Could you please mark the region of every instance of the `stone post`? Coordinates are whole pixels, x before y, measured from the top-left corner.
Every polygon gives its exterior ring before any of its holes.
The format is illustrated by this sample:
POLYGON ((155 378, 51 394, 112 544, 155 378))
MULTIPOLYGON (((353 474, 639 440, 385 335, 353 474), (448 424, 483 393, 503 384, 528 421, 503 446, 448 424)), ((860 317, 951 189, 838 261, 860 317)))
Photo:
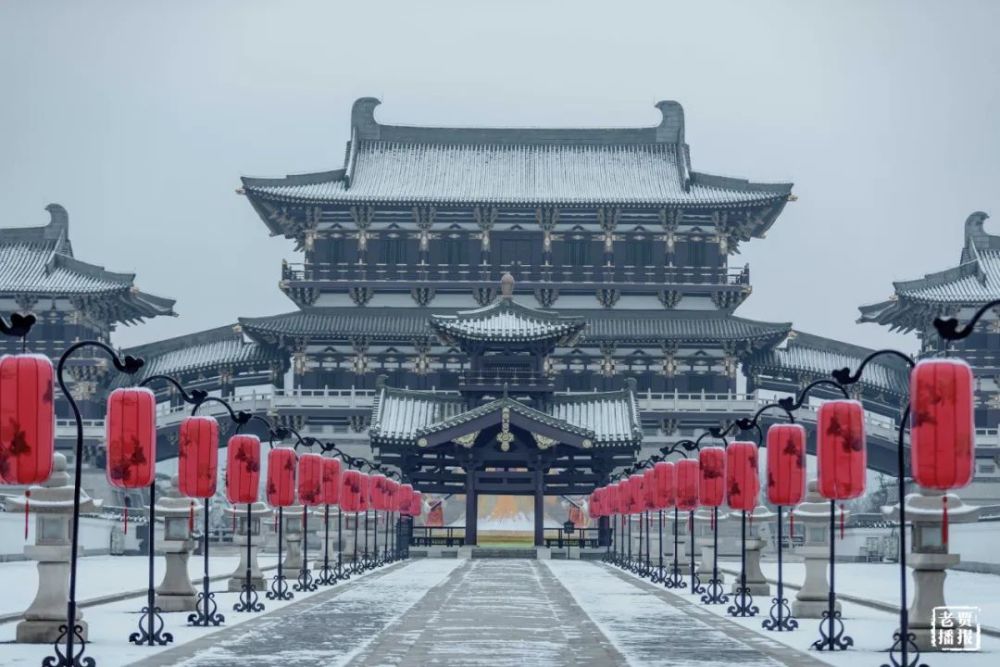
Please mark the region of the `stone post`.
POLYGON ((164 554, 166 566, 163 579, 156 589, 156 604, 165 612, 192 611, 196 608, 197 593, 190 579, 188 567, 189 558, 194 545, 190 528, 191 511, 193 506, 196 521, 202 510, 201 505, 195 505, 195 500, 182 497, 178 489, 178 478, 173 476, 170 487, 165 496, 157 499, 156 514, 164 519, 164 533, 157 545, 157 552, 164 554))
MULTIPOLYGON (((815 479, 809 481, 805 500, 792 511, 796 525, 796 530, 805 530, 805 545, 798 550, 805 560, 805 579, 792 604, 793 615, 800 618, 821 618, 823 613, 828 610, 829 585, 828 575, 829 553, 829 501, 819 496, 817 482, 815 479)), ((839 521, 843 511, 845 521, 850 512, 836 508, 835 520, 839 521)), ((836 610, 840 610, 840 600, 835 603, 836 610)))
MULTIPOLYGON (((931 644, 933 607, 945 606, 944 585, 948 569, 958 564, 961 559, 959 554, 950 553, 942 538, 942 492, 921 488, 917 492, 909 494, 905 498, 907 519, 911 525, 907 563, 913 573, 913 601, 909 609, 909 629, 915 636, 920 652, 936 651, 941 650, 931 644)), ((982 509, 964 504, 956 494, 947 494, 949 524, 975 522, 982 509)), ((892 520, 899 522, 899 503, 882 508, 882 513, 892 520)))
MULTIPOLYGON (((765 596, 770 594, 770 587, 761 569, 760 563, 762 547, 768 542, 760 536, 760 528, 777 516, 766 507, 758 505, 753 512, 747 514, 746 565, 746 583, 750 594, 757 596, 765 596)), ((734 511, 728 517, 739 528, 742 520, 742 511, 734 511)), ((740 575, 736 574, 732 586, 732 593, 736 593, 740 583, 740 575)))
MULTIPOLYGON (((38 562, 38 589, 35 597, 16 627, 16 643, 52 643, 58 640, 60 633, 59 626, 66 623, 71 546, 70 534, 73 505, 74 488, 66 471, 67 463, 64 455, 58 452, 54 455, 53 472, 48 480, 41 485, 30 487, 30 497, 8 498, 5 509, 14 513, 24 513, 26 500, 30 512, 35 513, 35 545, 25 545, 24 552, 27 557, 38 562)), ((99 506, 81 489, 80 512, 95 512, 99 506)), ((76 617, 82 628, 82 637, 87 640, 88 628, 78 605, 76 617)))
POLYGON ((283 569, 286 575, 294 580, 301 566, 302 559, 303 523, 302 519, 304 507, 300 505, 291 505, 283 509, 283 536, 285 540, 283 569))
MULTIPOLYGON (((228 580, 227 587, 230 592, 241 592, 244 583, 247 564, 247 514, 246 505, 239 505, 235 507, 230 506, 225 509, 227 517, 231 520, 235 513, 236 521, 236 531, 233 538, 234 544, 239 545, 240 562, 228 580)), ((260 593, 266 590, 264 577, 258 562, 258 554, 263 545, 265 538, 261 530, 261 522, 272 517, 272 510, 262 502, 256 502, 251 507, 251 534, 252 538, 250 555, 251 577, 252 583, 256 591, 260 593)))

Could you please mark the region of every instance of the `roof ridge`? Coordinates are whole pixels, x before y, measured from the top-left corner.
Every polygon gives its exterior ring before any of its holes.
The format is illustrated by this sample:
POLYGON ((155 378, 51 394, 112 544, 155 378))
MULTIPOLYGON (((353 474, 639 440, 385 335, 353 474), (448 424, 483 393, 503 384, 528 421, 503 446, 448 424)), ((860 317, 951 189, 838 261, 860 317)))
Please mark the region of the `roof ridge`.
POLYGON ((684 109, 677 101, 660 101, 654 106, 660 110, 661 118, 658 125, 639 127, 548 128, 542 127, 453 127, 396 125, 381 124, 375 118, 375 109, 382 101, 374 97, 361 97, 352 104, 351 119, 352 134, 362 141, 388 139, 421 143, 431 143, 466 144, 473 139, 483 141, 482 137, 489 137, 499 144, 510 144, 512 138, 518 139, 517 143, 554 144, 573 143, 592 143, 602 145, 613 143, 649 143, 684 144, 684 109))

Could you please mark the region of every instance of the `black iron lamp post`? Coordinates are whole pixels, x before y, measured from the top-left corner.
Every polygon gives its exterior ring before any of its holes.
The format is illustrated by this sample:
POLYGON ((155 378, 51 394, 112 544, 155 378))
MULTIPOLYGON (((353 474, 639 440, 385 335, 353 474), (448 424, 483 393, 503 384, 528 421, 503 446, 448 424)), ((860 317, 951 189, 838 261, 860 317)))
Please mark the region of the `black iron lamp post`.
MULTIPOLYGON (((834 651, 847 649, 854 644, 853 638, 845 634, 845 628, 840 612, 836 608, 836 582, 835 578, 836 536, 835 532, 836 518, 836 499, 829 499, 829 560, 830 582, 828 597, 828 608, 823 613, 820 625, 820 638, 811 645, 813 649, 834 651)), ((840 392, 844 398, 850 400, 841 378, 842 372, 837 371, 833 373, 835 381, 825 380, 818 380, 807 385, 797 397, 786 397, 777 402, 787 413, 793 413, 804 405, 813 389, 822 386, 829 386, 840 392)))
MULTIPOLYGON (((172 633, 163 631, 165 626, 160 608, 155 605, 154 563, 155 553, 155 522, 156 482, 154 474, 149 487, 148 552, 147 604, 140 612, 144 618, 140 618, 138 631, 129 634, 129 642, 138 645, 165 645, 173 641, 172 633)), ((154 382, 162 380, 171 384, 179 391, 184 402, 194 405, 197 410, 198 404, 206 398, 207 394, 199 390, 194 390, 190 394, 173 378, 163 375, 153 375, 140 382, 139 386, 145 387, 154 382)), ((204 593, 208 594, 208 563, 206 554, 204 588, 204 593)), ((206 524, 208 514, 206 505, 206 524)))
MULTIPOLYGON (((224 616, 217 612, 217 605, 215 601, 215 593, 210 591, 210 569, 209 562, 210 528, 209 514, 211 498, 204 498, 204 509, 202 545, 203 555, 203 591, 199 593, 196 605, 197 611, 188 616, 187 621, 190 626, 217 626, 224 623, 224 616)), ((243 411, 236 412, 226 400, 216 397, 210 397, 202 390, 192 390, 189 396, 175 380, 166 376, 153 376, 143 381, 144 385, 156 379, 163 379, 175 386, 181 394, 182 400, 194 406, 191 415, 196 417, 198 409, 205 403, 210 402, 218 403, 225 408, 236 427, 236 433, 251 420, 251 414, 243 411)), ((248 541, 250 527, 248 522, 248 541)))
MULTIPOLYGON (((763 629, 779 631, 791 631, 798 627, 798 622, 792 617, 787 600, 784 596, 783 573, 783 522, 781 505, 777 505, 777 553, 778 575, 776 597, 772 599, 772 605, 769 612, 770 617, 762 622, 763 629)), ((741 518, 741 560, 740 585, 737 591, 738 603, 728 609, 730 615, 743 617, 756 615, 759 610, 754 604, 746 580, 746 512, 744 511, 741 518)), ((783 409, 790 423, 794 423, 794 416, 779 403, 772 403, 763 406, 749 419, 741 419, 736 422, 737 427, 744 432, 755 429, 757 433, 757 442, 758 450, 763 446, 764 438, 759 423, 760 418, 768 411, 774 409, 783 409)))
MULTIPOLYGON (((907 593, 907 559, 905 481, 905 430, 911 416, 911 405, 908 401, 901 413, 898 429, 897 454, 897 484, 899 508, 899 546, 900 582, 899 629, 893 636, 894 643, 889 650, 890 664, 894 667, 915 667, 920 664, 920 656, 914 634, 910 632, 907 593)), ((836 382, 842 385, 850 385, 859 382, 869 362, 881 356, 891 356, 902 360, 912 369, 916 364, 910 356, 893 349, 884 349, 869 354, 852 374, 849 368, 842 368, 832 373, 836 382)), ((937 318, 933 323, 944 341, 958 340, 969 335, 978 319, 990 308, 1000 304, 998 300, 985 306, 974 315, 963 331, 957 331, 957 320, 937 318)), ((833 586, 833 568, 831 563, 831 591, 833 586)))
MULTIPOLYGON (((85 347, 95 347, 109 356, 116 370, 131 375, 135 374, 143 365, 143 360, 126 355, 122 360, 110 346, 100 341, 88 340, 75 343, 64 351, 57 364, 57 375, 59 386, 71 409, 76 423, 76 438, 74 470, 74 500, 71 532, 70 574, 66 624, 60 626, 60 635, 54 644, 55 655, 46 657, 43 661, 43 667, 93 667, 97 664, 93 658, 84 656, 86 642, 82 636, 82 626, 76 622, 77 607, 76 594, 82 466, 83 454, 83 423, 79 408, 65 382, 64 372, 67 361, 78 350, 85 347)), ((4 325, 4 329, 23 330, 22 339, 34 322, 34 317, 29 315, 16 322, 12 316, 11 327, 4 325)))
MULTIPOLYGON (((712 577, 709 581, 705 591, 701 598, 702 604, 726 604, 729 600, 729 596, 725 593, 719 573, 718 566, 718 533, 719 529, 718 506, 712 506, 713 564, 712 577)), ((726 432, 722 432, 718 429, 712 429, 701 435, 695 442, 696 448, 700 450, 700 444, 702 439, 709 435, 720 440, 724 451, 728 443, 726 439, 726 432)))

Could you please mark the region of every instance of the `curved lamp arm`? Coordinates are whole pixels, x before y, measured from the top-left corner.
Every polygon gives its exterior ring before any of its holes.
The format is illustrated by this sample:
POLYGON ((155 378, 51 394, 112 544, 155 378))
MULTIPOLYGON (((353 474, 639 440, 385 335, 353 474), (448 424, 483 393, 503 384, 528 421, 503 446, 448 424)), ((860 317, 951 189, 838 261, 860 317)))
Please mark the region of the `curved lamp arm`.
POLYGON ((994 300, 979 308, 962 329, 958 329, 958 318, 935 318, 933 322, 934 327, 941 338, 947 341, 961 340, 969 336, 973 332, 975 325, 987 311, 1000 305, 1000 300, 994 300))
POLYGON ((244 411, 235 412, 229 403, 223 399, 211 396, 208 396, 196 404, 192 410, 192 416, 196 416, 198 411, 201 406, 211 402, 220 404, 226 409, 231 419, 237 426, 237 430, 248 423, 254 415, 244 411))
POLYGON ((155 381, 164 381, 173 386, 180 394, 183 402, 197 407, 208 398, 208 393, 203 390, 197 389, 193 389, 189 392, 173 377, 165 375, 152 375, 142 380, 138 385, 144 388, 155 381))
MULTIPOLYGON (((915 363, 911 357, 899 351, 891 349, 882 349, 874 352, 868 355, 861 363, 856 371, 852 374, 849 368, 843 368, 832 372, 833 379, 841 385, 848 385, 853 384, 859 381, 865 368, 871 361, 880 356, 894 356, 899 358, 908 364, 910 368, 914 367, 915 363)), ((845 390, 845 397, 848 397, 845 390)))
MULTIPOLYGON (((783 403, 779 400, 778 402, 766 404, 756 411, 752 418, 740 418, 736 423, 741 431, 747 431, 755 427, 760 432, 759 420, 767 410, 778 408, 783 410, 791 423, 795 422, 792 412, 795 408, 788 403, 783 403)), ((829 382, 824 380, 823 382, 829 382)))

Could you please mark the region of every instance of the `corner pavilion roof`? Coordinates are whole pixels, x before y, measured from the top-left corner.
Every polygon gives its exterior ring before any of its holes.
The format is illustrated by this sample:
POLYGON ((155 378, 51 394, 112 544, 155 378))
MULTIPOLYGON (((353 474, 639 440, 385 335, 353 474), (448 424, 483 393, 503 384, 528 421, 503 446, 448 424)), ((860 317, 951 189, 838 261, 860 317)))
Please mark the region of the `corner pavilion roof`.
POLYGON ((976 306, 1000 298, 1000 237, 986 233, 983 228, 988 215, 981 212, 974 212, 965 221, 965 242, 959 264, 953 268, 929 274, 914 280, 893 282, 894 294, 887 300, 858 308, 862 314, 858 322, 874 322, 904 331, 924 329, 934 317, 953 307, 963 305, 976 306))
MULTIPOLYGON (((764 184, 692 171, 689 150, 684 138, 684 112, 679 102, 663 101, 656 105, 663 115, 659 126, 615 129, 447 128, 384 125, 374 119, 374 110, 381 102, 374 98, 360 98, 353 104, 351 136, 342 169, 275 178, 242 178, 243 190, 256 205, 267 204, 260 213, 275 235, 287 231, 270 214, 280 204, 461 204, 523 206, 546 205, 628 205, 734 207, 785 202, 791 193, 790 183, 764 184)), ((762 234, 773 220, 772 216, 756 232, 762 234)))
POLYGON ((373 442, 387 442, 418 445, 420 438, 430 433, 462 425, 501 409, 506 408, 531 419, 590 441, 596 446, 634 445, 642 440, 642 432, 638 406, 632 388, 609 392, 555 394, 549 411, 543 412, 505 396, 465 411, 462 398, 458 393, 409 390, 382 387, 374 404, 370 432, 373 442))
POLYGON ((453 344, 460 340, 505 342, 503 343, 546 341, 559 345, 570 345, 587 324, 581 316, 560 316, 556 312, 534 309, 516 302, 508 296, 501 296, 495 303, 474 310, 460 311, 454 315, 433 314, 429 325, 446 341, 453 344))
POLYGON ((87 263, 75 258, 68 234, 68 216, 64 208, 56 203, 45 208, 50 214, 50 222, 44 227, 0 228, 0 294, 46 297, 72 297, 104 299, 112 303, 110 320, 129 323, 160 315, 176 315, 173 310, 174 300, 154 296, 138 290, 134 284, 135 274, 110 272, 100 266, 87 263))

